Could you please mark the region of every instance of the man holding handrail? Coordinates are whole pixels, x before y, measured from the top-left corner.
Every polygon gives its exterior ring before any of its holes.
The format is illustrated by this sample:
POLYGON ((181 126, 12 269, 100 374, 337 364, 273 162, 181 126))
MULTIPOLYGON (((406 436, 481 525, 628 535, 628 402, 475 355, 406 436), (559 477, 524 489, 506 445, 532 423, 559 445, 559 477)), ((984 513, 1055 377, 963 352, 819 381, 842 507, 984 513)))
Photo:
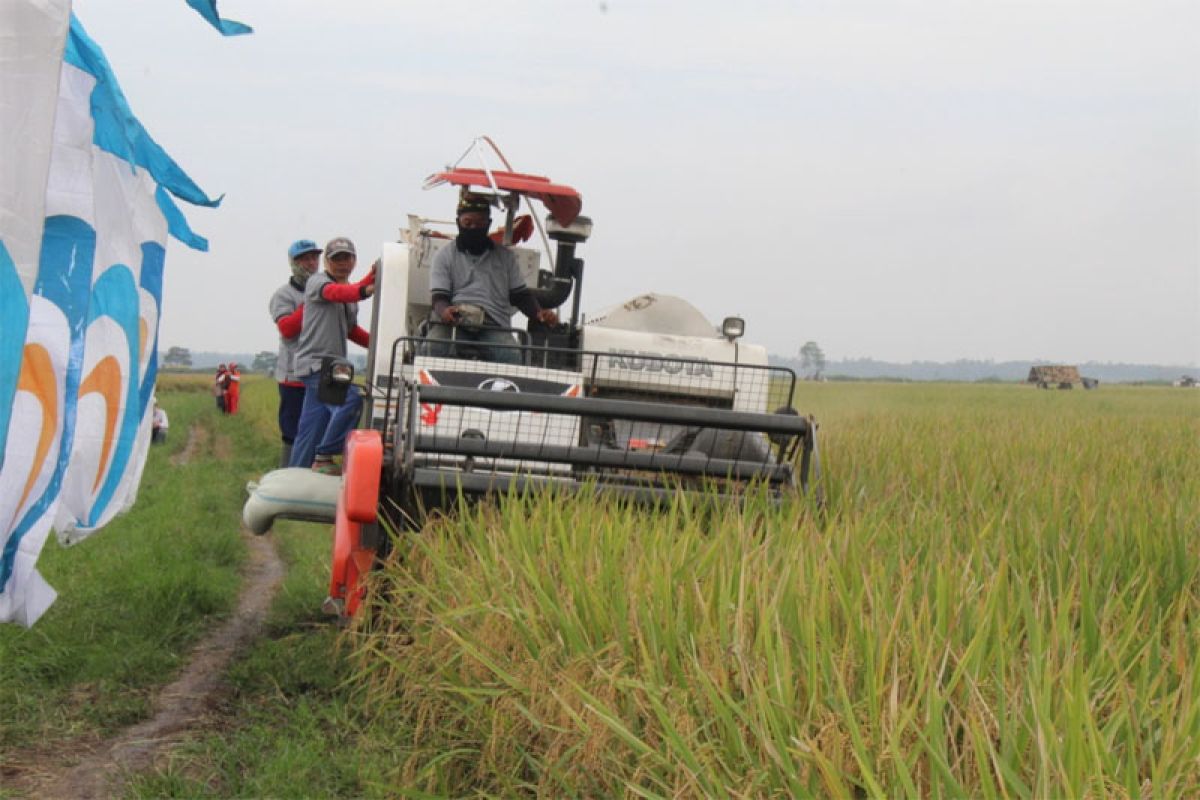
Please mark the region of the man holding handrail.
POLYGON ((336 406, 322 401, 319 393, 322 365, 326 358, 343 359, 347 356, 347 339, 365 348, 369 345, 370 335, 357 324, 358 303, 374 295, 374 269, 358 283, 349 283, 349 277, 356 266, 356 249, 348 238, 338 237, 331 240, 324 249, 325 269, 309 278, 305 286, 303 319, 297 346, 296 372, 305 388, 303 403, 289 466, 309 468, 325 474, 338 475, 341 469, 334 459, 343 452, 345 439, 356 423, 362 401, 358 387, 350 386, 342 403, 336 406))

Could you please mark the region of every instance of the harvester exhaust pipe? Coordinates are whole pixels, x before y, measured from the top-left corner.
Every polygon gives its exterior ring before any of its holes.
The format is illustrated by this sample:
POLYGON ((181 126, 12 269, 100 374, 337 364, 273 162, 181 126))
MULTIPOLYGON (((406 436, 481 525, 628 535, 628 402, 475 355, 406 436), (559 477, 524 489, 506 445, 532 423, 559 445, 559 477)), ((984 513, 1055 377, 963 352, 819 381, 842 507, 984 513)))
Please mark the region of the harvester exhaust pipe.
POLYGON ((542 269, 539 275, 539 287, 531 290, 542 308, 555 309, 562 305, 570 295, 574 287, 578 263, 578 272, 582 271, 582 260, 574 257, 575 242, 558 241, 554 273, 542 269))
POLYGON ((574 301, 572 315, 572 328, 578 324, 580 291, 584 261, 575 256, 576 245, 585 241, 590 237, 592 226, 590 218, 579 215, 569 226, 562 226, 552 215, 546 218, 546 229, 548 238, 557 242, 554 273, 542 271, 539 277, 539 288, 531 290, 541 306, 550 309, 559 308, 574 291, 574 301))

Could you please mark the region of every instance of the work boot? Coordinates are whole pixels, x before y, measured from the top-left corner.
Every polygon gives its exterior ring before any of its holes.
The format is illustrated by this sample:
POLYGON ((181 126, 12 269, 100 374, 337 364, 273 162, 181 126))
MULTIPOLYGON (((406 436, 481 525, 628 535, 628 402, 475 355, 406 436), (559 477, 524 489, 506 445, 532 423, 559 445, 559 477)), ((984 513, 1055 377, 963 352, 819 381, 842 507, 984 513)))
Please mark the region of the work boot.
POLYGON ((281 468, 285 468, 289 466, 293 448, 293 444, 285 442, 282 445, 280 465, 281 468))

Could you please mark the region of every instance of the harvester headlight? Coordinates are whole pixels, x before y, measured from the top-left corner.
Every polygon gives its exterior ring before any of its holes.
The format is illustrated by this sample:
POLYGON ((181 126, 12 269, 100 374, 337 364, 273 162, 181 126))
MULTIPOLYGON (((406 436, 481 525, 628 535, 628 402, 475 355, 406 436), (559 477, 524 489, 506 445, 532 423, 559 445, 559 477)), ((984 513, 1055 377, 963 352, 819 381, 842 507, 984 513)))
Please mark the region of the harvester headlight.
POLYGON ((724 336, 731 341, 733 341, 743 336, 745 332, 745 320, 739 317, 727 317, 722 321, 721 331, 724 336))

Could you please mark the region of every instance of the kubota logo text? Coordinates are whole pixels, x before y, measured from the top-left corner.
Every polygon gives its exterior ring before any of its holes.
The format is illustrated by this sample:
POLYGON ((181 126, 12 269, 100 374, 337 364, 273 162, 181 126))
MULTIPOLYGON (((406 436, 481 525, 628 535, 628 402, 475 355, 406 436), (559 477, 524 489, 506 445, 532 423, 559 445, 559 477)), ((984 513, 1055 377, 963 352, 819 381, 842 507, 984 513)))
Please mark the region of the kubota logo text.
POLYGON ((674 354, 666 354, 647 351, 639 351, 610 349, 608 368, 635 371, 643 371, 652 373, 661 372, 673 375, 683 373, 692 376, 714 377, 711 363, 704 359, 686 359, 674 354))

